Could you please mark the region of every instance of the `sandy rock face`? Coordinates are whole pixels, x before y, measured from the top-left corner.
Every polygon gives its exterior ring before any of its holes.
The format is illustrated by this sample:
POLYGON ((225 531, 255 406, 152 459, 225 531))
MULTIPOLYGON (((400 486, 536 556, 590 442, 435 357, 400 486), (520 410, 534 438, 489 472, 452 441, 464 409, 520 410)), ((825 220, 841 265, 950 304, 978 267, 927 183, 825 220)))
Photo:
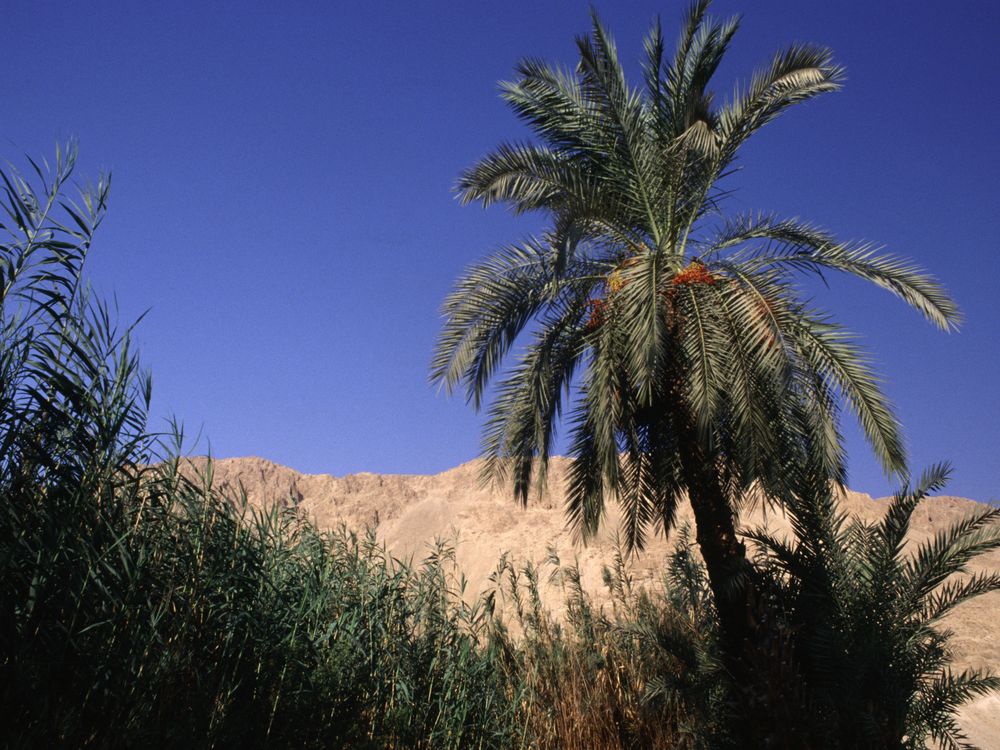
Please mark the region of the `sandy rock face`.
MULTIPOLYGON (((467 592, 473 596, 490 587, 489 580, 502 554, 509 553, 518 561, 544 562, 552 548, 565 564, 577 560, 580 566, 584 585, 599 602, 604 592, 600 570, 611 561, 620 514, 611 506, 601 533, 588 547, 580 545, 567 527, 562 507, 568 462, 560 457, 551 461, 547 491, 522 508, 506 488, 481 485, 478 462, 470 462, 436 475, 386 475, 362 473, 340 477, 304 474, 261 458, 232 458, 213 461, 215 483, 243 489, 252 504, 263 506, 275 503, 297 508, 324 529, 344 525, 359 531, 372 524, 389 552, 397 558, 421 560, 436 539, 444 539, 455 545, 458 567, 468 579, 467 592)), ((1000 667, 1000 591, 966 603, 951 614, 943 624, 954 631, 953 647, 958 670, 970 666, 1000 667)), ((978 502, 954 497, 924 499, 913 516, 909 543, 919 543, 982 507, 978 502)), ((984 747, 1000 747, 1000 697, 988 697, 967 705, 962 720, 972 740, 984 747)), ((648 540, 647 549, 633 560, 631 570, 636 583, 656 583, 672 541, 659 535, 648 540)), ((863 493, 848 491, 841 500, 847 512, 867 521, 878 520, 888 504, 863 493)), ((745 526, 765 525, 777 533, 790 533, 790 525, 783 514, 755 509, 740 519, 745 526)), ((1000 552, 994 552, 976 560, 971 570, 1000 570, 1000 552)), ((553 589, 548 592, 547 602, 556 614, 562 609, 561 596, 553 589)), ((685 505, 678 514, 678 523, 693 522, 690 508, 685 505)))

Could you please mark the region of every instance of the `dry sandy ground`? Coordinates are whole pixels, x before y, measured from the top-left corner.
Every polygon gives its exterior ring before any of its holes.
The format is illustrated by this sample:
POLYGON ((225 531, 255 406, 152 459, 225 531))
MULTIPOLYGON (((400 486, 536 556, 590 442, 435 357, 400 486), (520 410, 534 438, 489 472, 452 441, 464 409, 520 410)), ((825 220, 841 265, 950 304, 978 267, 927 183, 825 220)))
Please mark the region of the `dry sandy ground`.
MULTIPOLYGON (((544 563, 550 548, 555 548, 564 564, 578 559, 586 589, 599 599, 603 590, 600 569, 612 559, 618 514, 610 508, 604 533, 587 547, 576 544, 565 523, 562 505, 566 459, 552 460, 547 492, 522 509, 503 488, 482 487, 478 480, 478 465, 474 461, 436 475, 383 475, 364 473, 345 476, 307 475, 260 458, 217 459, 214 463, 215 482, 242 486, 253 504, 277 502, 296 506, 323 527, 331 528, 343 524, 355 530, 376 523, 379 537, 395 557, 420 559, 437 537, 455 543, 458 567, 468 579, 468 592, 474 595, 489 587, 489 578, 502 554, 509 551, 517 560, 544 563)), ((958 668, 977 665, 1000 669, 1000 591, 962 605, 944 623, 955 632, 953 646, 958 668)), ((911 540, 923 540, 982 506, 974 501, 951 497, 935 497, 922 502, 913 516, 911 540)), ((991 696, 968 705, 961 718, 970 739, 982 748, 1000 748, 1000 696, 991 696)), ((658 535, 631 565, 636 583, 656 581, 669 543, 658 535)), ((842 501, 849 512, 867 520, 879 518, 887 504, 862 493, 847 492, 842 501)), ((772 512, 765 519, 759 510, 741 519, 748 527, 765 523, 778 532, 789 529, 786 519, 772 512)), ((1000 551, 982 557, 973 568, 1000 570, 1000 551)), ((552 589, 546 599, 555 612, 561 608, 561 597, 552 589)), ((678 515, 681 523, 692 517, 687 507, 678 515)))

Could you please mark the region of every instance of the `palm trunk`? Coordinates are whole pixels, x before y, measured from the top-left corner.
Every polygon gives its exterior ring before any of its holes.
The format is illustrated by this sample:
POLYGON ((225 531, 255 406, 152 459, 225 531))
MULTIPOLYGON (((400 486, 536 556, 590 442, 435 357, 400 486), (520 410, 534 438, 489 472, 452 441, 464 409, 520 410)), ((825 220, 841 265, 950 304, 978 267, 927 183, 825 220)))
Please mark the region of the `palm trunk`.
POLYGON ((736 534, 734 514, 729 500, 721 488, 714 468, 700 455, 689 455, 684 460, 689 498, 696 522, 696 537, 706 568, 718 615, 724 656, 728 667, 738 681, 743 675, 741 665, 748 649, 753 645, 756 626, 752 569, 746 556, 746 548, 736 534))
POLYGON ((793 657, 788 651, 789 644, 768 614, 761 598, 761 587, 757 571, 747 558, 746 547, 736 534, 736 521, 730 500, 720 482, 715 463, 697 449, 684 454, 682 462, 696 524, 696 537, 706 568, 717 611, 723 662, 732 679, 737 703, 737 722, 734 728, 743 744, 748 747, 804 749, 813 745, 800 726, 803 708, 793 657))

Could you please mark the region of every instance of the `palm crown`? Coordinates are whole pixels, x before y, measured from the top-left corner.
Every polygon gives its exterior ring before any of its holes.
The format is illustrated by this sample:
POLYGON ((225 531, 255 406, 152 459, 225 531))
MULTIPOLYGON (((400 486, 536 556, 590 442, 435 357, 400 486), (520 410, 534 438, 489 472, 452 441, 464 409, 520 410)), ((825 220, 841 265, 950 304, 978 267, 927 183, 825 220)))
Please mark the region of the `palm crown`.
POLYGON ((674 56, 668 56, 658 21, 645 40, 642 88, 627 84, 613 41, 595 14, 590 36, 578 39, 579 63, 573 72, 528 59, 518 64, 516 80, 502 84, 503 97, 537 137, 532 142, 503 144, 461 175, 458 189, 462 202, 505 203, 516 213, 541 212, 550 220, 546 233, 506 247, 467 271, 443 306, 445 321, 432 364, 432 379, 450 388, 461 387, 478 409, 516 339, 523 333, 531 338, 517 364, 500 378, 484 432, 488 472, 513 479, 516 494, 524 502, 536 478, 542 483, 557 424, 565 407, 569 414, 573 463, 568 500, 570 517, 585 536, 597 529, 608 495, 623 502, 626 540, 639 547, 652 524, 670 528, 678 498, 710 473, 731 502, 755 483, 773 498, 784 494, 787 469, 804 450, 820 456, 831 478, 843 480, 844 460, 838 426, 838 403, 850 405, 886 471, 902 473, 906 464, 899 428, 868 359, 843 328, 803 301, 795 276, 843 270, 895 293, 942 329, 957 325, 958 309, 935 280, 915 267, 868 244, 842 242, 812 225, 767 214, 723 216, 723 183, 746 139, 790 106, 838 88, 842 73, 827 50, 801 44, 786 49, 720 106, 708 86, 738 27, 738 20, 715 21, 703 0, 690 8, 674 56))

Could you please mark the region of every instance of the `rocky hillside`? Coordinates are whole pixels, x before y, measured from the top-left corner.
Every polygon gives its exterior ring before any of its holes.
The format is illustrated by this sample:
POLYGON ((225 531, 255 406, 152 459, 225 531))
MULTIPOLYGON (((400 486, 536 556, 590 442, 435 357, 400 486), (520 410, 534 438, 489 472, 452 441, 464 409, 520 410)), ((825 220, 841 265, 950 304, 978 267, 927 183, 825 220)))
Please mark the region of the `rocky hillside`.
MULTIPOLYGON (((257 505, 276 503, 296 507, 322 527, 332 528, 342 524, 357 531, 374 524, 380 538, 394 557, 420 559, 435 539, 446 539, 455 546, 458 565, 468 580, 467 592, 473 596, 489 587, 489 578, 503 553, 510 553, 516 560, 543 563, 553 547, 565 564, 578 559, 585 587, 598 598, 602 597, 601 568, 610 561, 615 549, 614 535, 619 518, 616 509, 610 509, 602 534, 586 548, 577 543, 566 526, 562 504, 567 464, 565 459, 553 459, 546 493, 532 499, 525 509, 514 502, 506 488, 480 485, 475 461, 435 475, 385 475, 362 473, 345 476, 307 475, 260 458, 217 459, 213 462, 215 482, 244 490, 250 502, 257 505)), ((954 647, 958 668, 974 665, 1000 668, 1000 591, 967 603, 952 614, 945 624, 955 632, 954 647)), ((979 503, 955 497, 938 497, 922 501, 913 519, 911 541, 921 541, 972 512, 979 503)), ((967 708, 965 721, 971 738, 984 747, 1000 747, 1000 698, 986 698, 967 708)), ((636 582, 655 582, 670 542, 657 535, 631 565, 636 582)), ((847 492, 841 501, 849 512, 868 521, 879 518, 887 504, 863 493, 847 492)), ((767 525, 776 530, 789 530, 788 522, 779 514, 754 508, 742 520, 745 525, 767 525)), ((979 559, 975 569, 1000 569, 1000 551, 979 559)), ((558 612, 561 599, 553 590, 547 603, 558 612)), ((689 507, 678 514, 681 525, 692 518, 689 507)))

